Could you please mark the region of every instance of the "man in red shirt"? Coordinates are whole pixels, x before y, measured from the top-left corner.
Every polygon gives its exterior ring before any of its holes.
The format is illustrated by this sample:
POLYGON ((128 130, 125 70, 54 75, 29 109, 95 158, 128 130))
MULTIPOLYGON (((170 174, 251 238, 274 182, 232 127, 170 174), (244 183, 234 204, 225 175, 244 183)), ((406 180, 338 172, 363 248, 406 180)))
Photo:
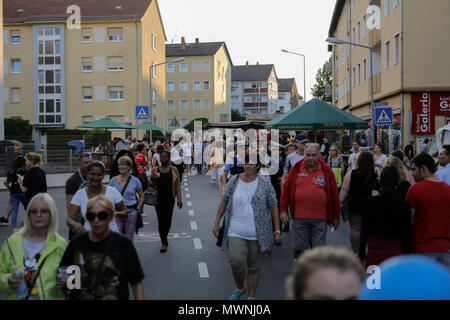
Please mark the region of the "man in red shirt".
POLYGON ((445 183, 438 180, 435 175, 436 165, 433 158, 429 154, 421 153, 412 160, 412 169, 414 177, 417 183, 409 188, 406 198, 406 202, 410 205, 412 214, 413 232, 413 241, 412 252, 425 255, 442 263, 450 269, 450 186, 445 183))
POLYGON ((288 224, 289 218, 287 211, 288 206, 292 220, 292 236, 294 251, 294 257, 297 258, 301 253, 309 248, 326 245, 326 241, 327 225, 333 225, 335 229, 339 226, 340 218, 340 204, 336 181, 332 170, 320 157, 320 145, 314 143, 306 145, 305 154, 305 159, 298 162, 291 169, 283 187, 280 204, 281 216, 282 223, 288 224))

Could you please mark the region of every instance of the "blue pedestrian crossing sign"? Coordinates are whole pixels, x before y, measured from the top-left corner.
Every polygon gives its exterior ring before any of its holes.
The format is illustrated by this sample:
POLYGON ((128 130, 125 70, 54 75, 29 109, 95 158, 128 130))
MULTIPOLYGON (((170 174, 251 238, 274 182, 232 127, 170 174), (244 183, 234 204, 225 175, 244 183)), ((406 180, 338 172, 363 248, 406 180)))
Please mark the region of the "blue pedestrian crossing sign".
POLYGON ((148 120, 149 118, 149 107, 147 106, 136 106, 136 120, 148 120))
POLYGON ((375 109, 375 113, 376 125, 392 125, 393 123, 393 116, 392 107, 385 107, 383 108, 377 108, 375 109))

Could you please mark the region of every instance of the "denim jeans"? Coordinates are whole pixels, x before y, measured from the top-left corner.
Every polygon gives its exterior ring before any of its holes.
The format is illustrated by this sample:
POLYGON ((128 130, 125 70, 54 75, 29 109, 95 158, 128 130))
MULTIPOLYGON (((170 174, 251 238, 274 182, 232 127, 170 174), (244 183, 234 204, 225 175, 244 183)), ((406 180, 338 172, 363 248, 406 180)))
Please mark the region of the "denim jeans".
POLYGON ((20 202, 22 202, 22 206, 23 204, 25 211, 27 207, 27 202, 25 198, 25 194, 23 193, 12 193, 11 196, 12 211, 11 218, 12 225, 13 229, 17 229, 17 219, 20 202))

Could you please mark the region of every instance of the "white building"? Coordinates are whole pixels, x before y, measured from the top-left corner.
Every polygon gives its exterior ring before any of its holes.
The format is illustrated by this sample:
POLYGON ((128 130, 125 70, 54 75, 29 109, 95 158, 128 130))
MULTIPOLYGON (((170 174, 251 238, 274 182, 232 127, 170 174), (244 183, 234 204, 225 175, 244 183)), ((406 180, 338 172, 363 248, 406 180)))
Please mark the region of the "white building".
POLYGON ((278 79, 278 97, 277 106, 275 112, 280 113, 284 113, 288 112, 294 108, 298 106, 299 95, 297 89, 295 78, 287 78, 285 79, 278 79))

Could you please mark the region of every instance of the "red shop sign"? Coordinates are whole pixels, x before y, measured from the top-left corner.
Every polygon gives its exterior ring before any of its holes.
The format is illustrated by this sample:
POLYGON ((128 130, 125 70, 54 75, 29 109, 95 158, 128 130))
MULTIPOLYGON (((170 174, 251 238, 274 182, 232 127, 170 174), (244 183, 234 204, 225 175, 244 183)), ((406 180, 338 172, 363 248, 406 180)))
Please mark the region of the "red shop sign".
POLYGON ((435 135, 435 128, 434 121, 436 115, 446 115, 450 116, 450 92, 436 92, 434 93, 413 93, 412 96, 411 106, 412 114, 412 126, 411 130, 413 135, 435 135))

